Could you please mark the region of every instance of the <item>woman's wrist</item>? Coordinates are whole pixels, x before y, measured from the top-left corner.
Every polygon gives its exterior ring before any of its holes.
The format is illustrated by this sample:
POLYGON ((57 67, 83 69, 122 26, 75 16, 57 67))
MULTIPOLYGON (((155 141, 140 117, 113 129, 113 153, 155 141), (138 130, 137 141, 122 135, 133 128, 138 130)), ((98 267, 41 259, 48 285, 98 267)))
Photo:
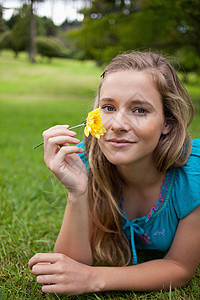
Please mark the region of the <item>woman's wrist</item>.
POLYGON ((68 202, 72 203, 76 203, 81 201, 81 203, 84 199, 87 200, 88 195, 88 191, 87 189, 82 191, 81 190, 79 191, 68 191, 68 202))
POLYGON ((89 288, 88 292, 101 292, 105 291, 105 286, 104 277, 102 276, 101 267, 87 266, 88 268, 89 273, 88 274, 88 284, 89 288))

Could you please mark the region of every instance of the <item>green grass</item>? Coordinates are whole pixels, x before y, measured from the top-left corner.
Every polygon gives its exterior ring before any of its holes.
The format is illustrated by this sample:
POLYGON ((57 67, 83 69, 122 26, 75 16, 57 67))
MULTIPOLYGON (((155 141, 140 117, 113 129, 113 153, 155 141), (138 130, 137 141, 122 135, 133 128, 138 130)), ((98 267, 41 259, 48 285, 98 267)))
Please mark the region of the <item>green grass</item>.
MULTIPOLYGON (((56 124, 64 124, 75 125, 80 123, 85 117, 91 106, 102 70, 98 68, 91 62, 80 62, 69 60, 54 59, 51 64, 45 64, 40 58, 37 65, 30 65, 23 54, 17 60, 13 59, 12 54, 4 51, 0 57, 0 110, 1 114, 0 125, 1 132, 0 147, 1 154, 0 173, 0 272, 0 300, 33 299, 139 299, 182 299, 200 299, 200 292, 199 283, 200 271, 199 268, 187 287, 168 292, 161 291, 149 293, 108 292, 70 297, 53 295, 45 295, 41 293, 41 287, 36 283, 35 278, 28 269, 27 264, 30 257, 38 252, 51 252, 61 224, 67 197, 65 189, 54 177, 44 164, 42 147, 34 151, 31 148, 42 140, 41 135, 42 131, 56 124)), ((200 129, 200 112, 198 109, 191 131, 193 137, 199 137, 200 129)), ((197 108, 200 101, 200 89, 197 84, 187 85, 194 95, 197 108)), ((78 138, 82 137, 83 128, 78 128, 78 138)))

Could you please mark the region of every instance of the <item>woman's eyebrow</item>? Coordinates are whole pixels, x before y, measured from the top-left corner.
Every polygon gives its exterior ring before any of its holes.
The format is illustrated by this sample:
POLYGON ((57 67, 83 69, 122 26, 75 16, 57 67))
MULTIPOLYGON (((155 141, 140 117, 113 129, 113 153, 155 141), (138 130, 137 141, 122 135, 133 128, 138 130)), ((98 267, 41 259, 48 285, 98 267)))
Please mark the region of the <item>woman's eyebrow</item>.
POLYGON ((148 101, 144 100, 134 99, 133 101, 133 99, 129 101, 130 104, 139 105, 146 106, 144 107, 154 108, 154 106, 148 101))
POLYGON ((109 97, 104 97, 106 98, 102 98, 101 97, 100 102, 115 102, 115 100, 114 99, 109 97))
MULTIPOLYGON (((128 100, 127 103, 127 104, 132 105, 140 105, 151 108, 155 108, 154 107, 150 102, 143 99, 139 100, 141 99, 134 99, 132 98, 128 100)), ((100 99, 100 103, 109 102, 109 103, 112 102, 116 102, 113 98, 107 97, 102 98, 100 99)))

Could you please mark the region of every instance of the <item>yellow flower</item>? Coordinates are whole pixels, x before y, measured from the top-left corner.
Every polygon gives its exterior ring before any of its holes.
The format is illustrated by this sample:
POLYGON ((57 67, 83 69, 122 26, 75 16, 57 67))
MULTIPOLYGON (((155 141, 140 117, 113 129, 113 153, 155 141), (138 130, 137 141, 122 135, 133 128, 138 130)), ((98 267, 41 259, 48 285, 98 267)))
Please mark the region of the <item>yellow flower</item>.
POLYGON ((84 133, 88 138, 89 134, 90 134, 96 138, 99 139, 102 134, 103 136, 106 131, 104 127, 103 128, 103 123, 101 122, 101 118, 102 114, 99 113, 100 108, 98 108, 88 113, 88 116, 86 120, 86 125, 84 129, 84 133))
MULTIPOLYGON (((106 130, 103 126, 103 122, 102 124, 101 119, 102 114, 99 113, 100 108, 98 108, 88 113, 88 116, 85 122, 83 122, 80 124, 69 128, 69 130, 77 128, 85 125, 84 132, 84 133, 88 138, 89 134, 90 134, 94 136, 95 138, 99 139, 101 135, 105 135, 103 134, 107 131, 106 130)), ((43 145, 43 142, 40 143, 32 148, 35 149, 43 145)))

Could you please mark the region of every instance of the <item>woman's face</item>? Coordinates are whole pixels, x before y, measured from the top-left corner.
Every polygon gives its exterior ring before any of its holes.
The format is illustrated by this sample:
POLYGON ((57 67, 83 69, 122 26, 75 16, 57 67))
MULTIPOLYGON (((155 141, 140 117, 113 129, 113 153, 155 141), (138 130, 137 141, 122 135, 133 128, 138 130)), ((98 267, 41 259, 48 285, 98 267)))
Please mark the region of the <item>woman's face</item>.
POLYGON ((100 100, 99 105, 101 108, 100 113, 103 114, 101 119, 104 124, 106 131, 105 135, 100 137, 99 145, 105 156, 112 164, 121 165, 140 163, 145 166, 155 162, 153 162, 153 153, 158 143, 161 134, 167 134, 169 131, 168 125, 165 125, 161 96, 156 87, 152 79, 148 73, 144 71, 133 71, 127 70, 109 74, 105 78, 100 91, 100 100))

